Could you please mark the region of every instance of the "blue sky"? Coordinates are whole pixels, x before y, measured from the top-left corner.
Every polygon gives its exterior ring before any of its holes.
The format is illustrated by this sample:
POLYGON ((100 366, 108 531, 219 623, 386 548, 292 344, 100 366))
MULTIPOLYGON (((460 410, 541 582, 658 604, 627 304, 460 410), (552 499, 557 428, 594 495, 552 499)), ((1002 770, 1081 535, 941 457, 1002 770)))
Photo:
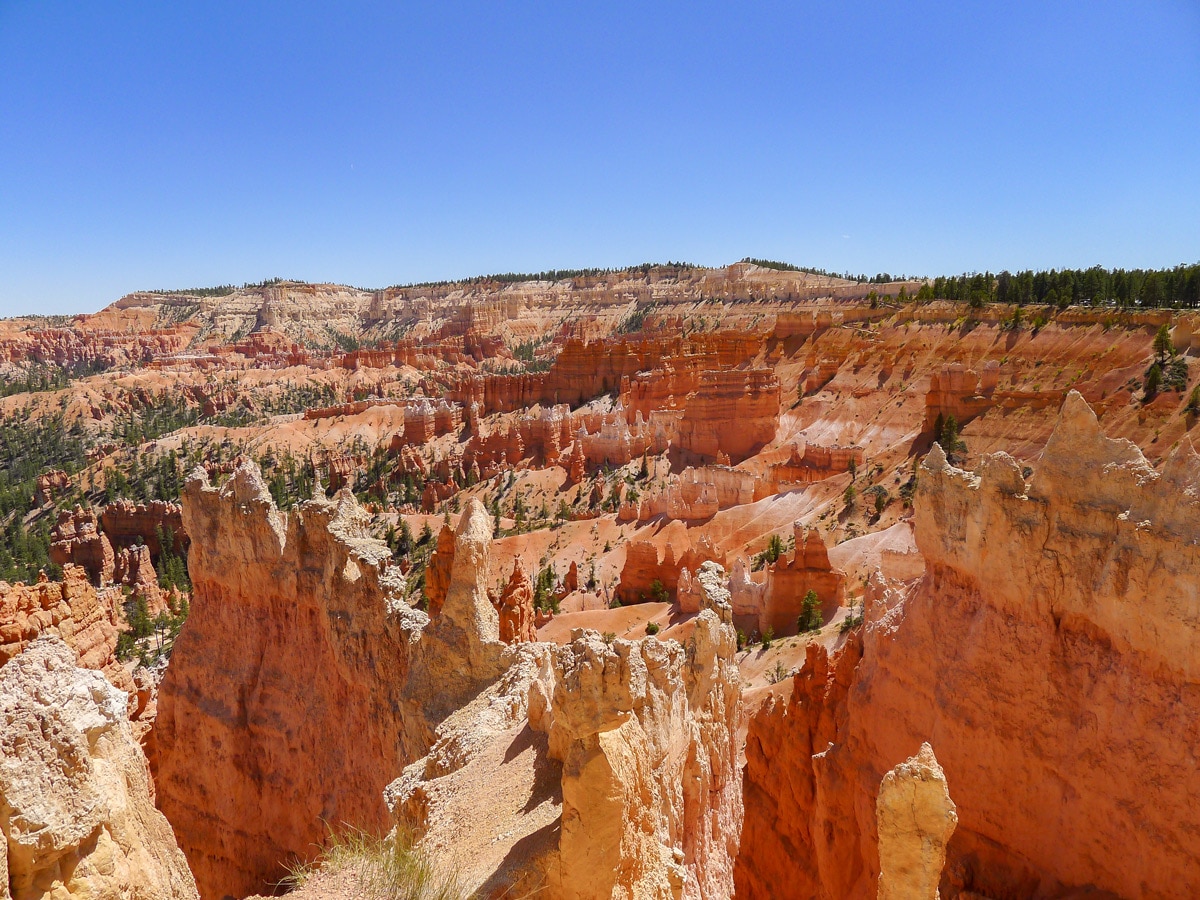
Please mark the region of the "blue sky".
POLYGON ((1164 266, 1200 259, 1200 2, 641 3, 170 3, 0 2, 0 314, 91 311, 134 289, 250 282, 276 276, 374 286, 502 271, 619 265, 674 258, 717 266, 751 254, 837 270, 926 274, 1058 266, 1164 266))

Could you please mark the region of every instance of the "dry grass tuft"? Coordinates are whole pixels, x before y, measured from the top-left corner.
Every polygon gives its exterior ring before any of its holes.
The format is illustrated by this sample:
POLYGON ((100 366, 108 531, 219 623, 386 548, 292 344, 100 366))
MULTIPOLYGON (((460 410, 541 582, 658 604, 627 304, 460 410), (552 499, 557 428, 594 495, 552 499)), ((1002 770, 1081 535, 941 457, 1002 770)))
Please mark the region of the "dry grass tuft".
POLYGON ((357 829, 348 829, 340 833, 331 830, 329 839, 319 856, 313 862, 292 867, 282 885, 289 890, 299 888, 317 871, 330 871, 350 874, 357 883, 362 900, 467 900, 467 895, 454 877, 438 871, 430 858, 415 845, 410 835, 399 830, 390 838, 381 838, 357 829))

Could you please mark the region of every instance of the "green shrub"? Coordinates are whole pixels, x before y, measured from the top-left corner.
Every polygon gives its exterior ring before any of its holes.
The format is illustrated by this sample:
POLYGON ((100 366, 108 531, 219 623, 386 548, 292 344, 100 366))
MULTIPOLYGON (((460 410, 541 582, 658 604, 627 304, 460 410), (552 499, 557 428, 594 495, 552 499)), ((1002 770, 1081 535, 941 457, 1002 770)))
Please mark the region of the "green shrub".
POLYGON ((819 631, 822 625, 822 617, 821 604, 818 596, 815 591, 810 589, 806 594, 802 602, 802 610, 797 622, 798 631, 802 633, 814 631, 819 631))
POLYGON ((1151 365, 1145 373, 1144 386, 1144 400, 1152 400, 1157 394, 1162 384, 1162 367, 1156 362, 1151 365))
POLYGON ((1179 392, 1186 390, 1188 381, 1188 367, 1185 360, 1178 358, 1174 358, 1167 363, 1163 374, 1163 389, 1179 392))
POLYGON ((777 660, 774 667, 767 672, 765 677, 769 684, 777 684, 791 673, 783 666, 782 662, 777 660))
POLYGON ((650 591, 651 598, 656 602, 668 602, 670 599, 670 593, 665 587, 659 579, 654 579, 651 584, 650 591))

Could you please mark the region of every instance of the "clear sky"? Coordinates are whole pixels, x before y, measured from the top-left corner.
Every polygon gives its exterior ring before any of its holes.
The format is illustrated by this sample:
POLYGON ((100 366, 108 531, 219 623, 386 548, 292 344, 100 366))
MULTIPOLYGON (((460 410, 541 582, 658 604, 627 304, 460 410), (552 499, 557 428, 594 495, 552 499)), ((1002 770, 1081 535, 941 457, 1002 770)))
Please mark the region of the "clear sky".
POLYGON ((0 0, 0 314, 91 311, 132 290, 238 283, 276 276, 371 286, 489 273, 681 260, 715 266, 755 255, 837 270, 923 274, 1058 266, 1167 266, 1200 259, 1200 4, 1197 0, 865 3, 548 2, 310 3, 0 0))

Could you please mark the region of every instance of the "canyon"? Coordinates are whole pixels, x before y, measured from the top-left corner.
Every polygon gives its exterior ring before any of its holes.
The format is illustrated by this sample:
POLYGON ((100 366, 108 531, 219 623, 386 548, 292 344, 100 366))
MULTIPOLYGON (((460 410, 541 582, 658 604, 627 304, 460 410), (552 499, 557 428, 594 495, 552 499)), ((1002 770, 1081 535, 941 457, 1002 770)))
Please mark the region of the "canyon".
POLYGON ((89 317, 3 322, 0 367, 12 380, 57 365, 59 382, 0 398, 6 441, 30 428, 23 452, 43 464, 22 482, 5 528, 0 587, 0 824, 6 835, 0 898, 131 897, 375 896, 337 845, 347 834, 412 853, 463 897, 717 898, 1179 898, 1200 895, 1200 822, 1189 804, 1195 774, 1200 506, 1195 312, 1084 307, 1026 309, 911 300, 920 282, 865 283, 741 262, 718 270, 665 266, 547 280, 489 280, 374 290, 281 281, 208 295, 136 293, 89 317), (1145 374, 1156 361, 1176 379, 1151 391, 1145 374))

